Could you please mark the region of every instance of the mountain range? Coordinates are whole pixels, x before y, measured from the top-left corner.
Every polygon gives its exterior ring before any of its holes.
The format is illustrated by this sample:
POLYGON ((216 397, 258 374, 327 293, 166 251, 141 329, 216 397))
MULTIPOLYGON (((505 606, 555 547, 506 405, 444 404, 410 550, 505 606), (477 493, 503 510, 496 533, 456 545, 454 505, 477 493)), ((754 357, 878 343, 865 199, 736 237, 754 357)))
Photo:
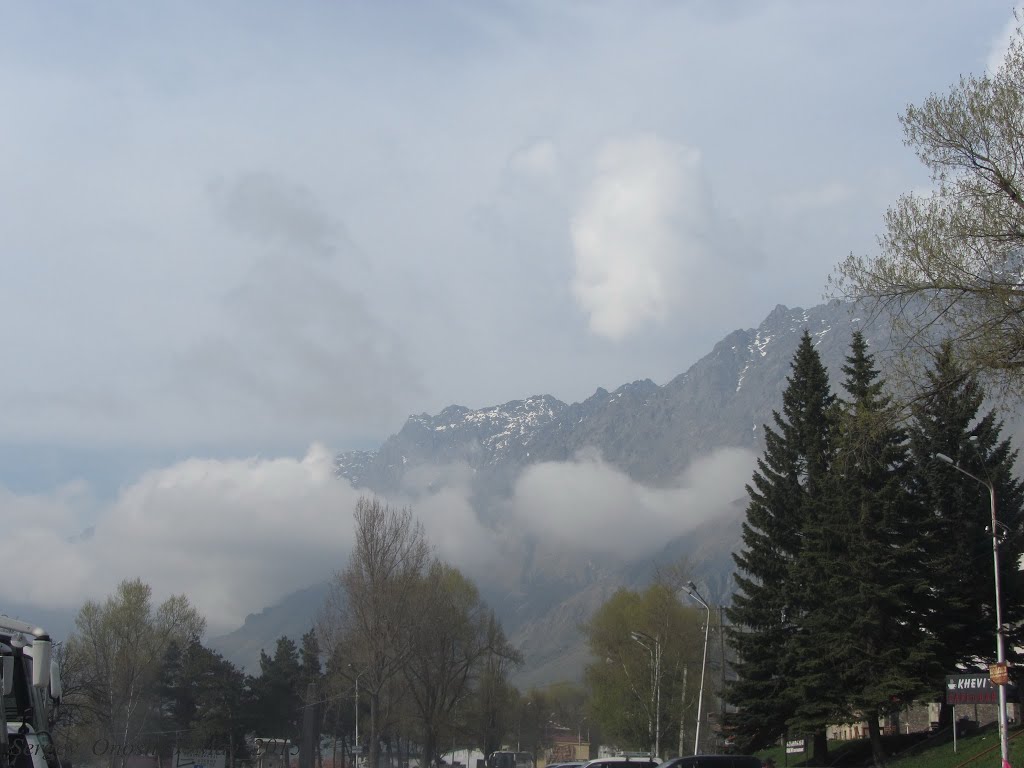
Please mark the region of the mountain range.
MULTIPOLYGON (((732 590, 732 553, 738 546, 746 500, 740 483, 735 496, 679 533, 640 553, 605 541, 597 552, 583 541, 594 534, 556 538, 506 527, 524 476, 540 467, 564 466, 586 455, 628 478, 644 496, 676 489, 689 467, 720 449, 741 449, 756 455, 761 453, 763 428, 778 408, 796 347, 805 330, 810 333, 837 389, 853 330, 861 329, 875 353, 886 348, 889 328, 864 322, 848 305, 834 302, 806 309, 777 306, 757 328, 731 332, 681 374, 661 386, 646 378, 625 384, 610 392, 601 388, 583 402, 567 404, 545 393, 477 410, 453 404, 437 414, 415 414, 375 451, 352 451, 336 456, 337 473, 355 486, 386 497, 408 496, 411 488, 434 490, 451 479, 436 468, 463 467, 473 511, 481 525, 503 530, 503 540, 514 539, 507 550, 493 554, 507 566, 472 575, 526 660, 515 681, 520 685, 539 685, 565 679, 579 679, 589 656, 579 628, 616 589, 647 586, 657 570, 680 562, 712 604, 727 604, 732 590)), ((271 649, 282 634, 297 638, 310 627, 327 591, 326 579, 248 617, 242 627, 211 642, 212 647, 254 672, 261 648, 271 649)))

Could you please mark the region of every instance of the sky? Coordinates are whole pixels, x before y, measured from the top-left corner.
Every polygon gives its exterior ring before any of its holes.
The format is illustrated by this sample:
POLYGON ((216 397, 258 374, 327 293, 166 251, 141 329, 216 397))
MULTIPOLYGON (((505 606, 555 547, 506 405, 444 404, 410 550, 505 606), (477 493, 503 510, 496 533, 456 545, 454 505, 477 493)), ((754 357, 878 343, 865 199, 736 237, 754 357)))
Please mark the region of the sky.
MULTIPOLYGON (((929 179, 904 141, 898 117, 907 105, 997 65, 1015 25, 1008 2, 915 2, 395 2, 376 3, 264 2, 10 5, 0 26, 0 322, 0 519, 26 521, 0 541, 4 563, 44 550, 60 557, 72 582, 14 579, 28 603, 51 607, 105 595, 120 578, 142 575, 159 595, 185 590, 223 627, 318 577, 351 542, 351 506, 358 492, 329 471, 334 451, 377 446, 413 413, 435 413, 453 402, 474 408, 545 393, 570 402, 642 377, 663 385, 734 329, 756 327, 776 304, 810 307, 824 300, 826 278, 846 254, 872 254, 886 208, 929 179)), ((567 472, 585 495, 596 472, 619 499, 642 499, 656 531, 677 532, 697 519, 667 520, 662 491, 637 487, 591 456, 563 468, 539 467, 516 487, 522 521, 540 531, 569 517, 545 514, 553 472, 567 472)), ((452 527, 482 538, 462 484, 455 469, 439 495, 416 497, 448 551, 466 551, 452 527)), ((740 494, 752 459, 728 453, 702 458, 733 477, 740 494)), ((690 473, 670 493, 700 493, 700 478, 690 473)))

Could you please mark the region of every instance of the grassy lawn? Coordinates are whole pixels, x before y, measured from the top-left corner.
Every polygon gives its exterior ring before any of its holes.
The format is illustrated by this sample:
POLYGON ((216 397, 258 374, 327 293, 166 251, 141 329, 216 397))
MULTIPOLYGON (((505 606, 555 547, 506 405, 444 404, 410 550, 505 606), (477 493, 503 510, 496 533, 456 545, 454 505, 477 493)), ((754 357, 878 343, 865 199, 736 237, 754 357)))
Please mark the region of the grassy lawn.
MULTIPOLYGON (((1000 760, 998 732, 995 726, 991 725, 972 734, 958 738, 955 753, 951 733, 945 732, 926 738, 919 736, 901 736, 884 738, 889 756, 886 764, 893 768, 999 768, 1000 760)), ((866 739, 846 742, 829 742, 830 765, 844 768, 871 765, 870 745, 866 739)), ((776 747, 757 754, 763 758, 770 756, 776 761, 777 768, 811 766, 802 754, 786 755, 784 747, 776 747)), ((1024 728, 1010 727, 1010 763, 1016 768, 1024 768, 1024 728)))

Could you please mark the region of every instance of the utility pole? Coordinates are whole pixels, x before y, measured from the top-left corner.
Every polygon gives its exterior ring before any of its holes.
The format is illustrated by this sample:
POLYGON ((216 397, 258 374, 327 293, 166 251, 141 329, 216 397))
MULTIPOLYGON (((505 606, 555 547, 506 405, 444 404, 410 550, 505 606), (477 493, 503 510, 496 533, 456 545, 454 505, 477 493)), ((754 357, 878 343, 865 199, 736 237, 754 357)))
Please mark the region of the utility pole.
POLYGON ((691 581, 683 588, 688 595, 702 605, 706 610, 707 614, 705 631, 704 647, 701 674, 701 680, 698 698, 696 732, 695 740, 694 755, 699 754, 701 715, 704 685, 707 660, 707 653, 711 611, 710 606, 698 592, 693 582, 691 581))
POLYGON ((719 625, 718 630, 720 643, 721 665, 721 680, 719 700, 720 706, 719 734, 723 745, 725 744, 726 733, 725 729, 726 717, 726 702, 725 698, 726 684, 726 660, 724 622, 724 606, 719 606, 719 625))
POLYGON ((653 739, 653 754, 660 758, 660 697, 661 663, 662 651, 659 637, 652 637, 646 633, 634 630, 630 635, 632 639, 647 650, 650 656, 651 678, 651 695, 653 707, 648 709, 649 737, 653 739))
POLYGON ((311 682, 307 685, 306 694, 306 703, 304 707, 303 714, 301 744, 299 758, 299 768, 315 768, 316 738, 316 726, 318 719, 318 711, 317 692, 315 683, 311 682))
MULTIPOLYGON (((1008 725, 1007 708, 1005 639, 1002 619, 1001 596, 1001 578, 999 560, 999 548, 996 497, 996 490, 992 479, 984 479, 965 469, 947 455, 940 453, 935 453, 936 458, 950 465, 956 470, 969 477, 986 487, 989 493, 994 577, 997 660, 995 667, 1001 674, 1002 679, 997 683, 998 693, 998 725, 1002 764, 1003 768, 1009 768, 1008 725)), ((954 720, 954 732, 957 725, 954 720)))

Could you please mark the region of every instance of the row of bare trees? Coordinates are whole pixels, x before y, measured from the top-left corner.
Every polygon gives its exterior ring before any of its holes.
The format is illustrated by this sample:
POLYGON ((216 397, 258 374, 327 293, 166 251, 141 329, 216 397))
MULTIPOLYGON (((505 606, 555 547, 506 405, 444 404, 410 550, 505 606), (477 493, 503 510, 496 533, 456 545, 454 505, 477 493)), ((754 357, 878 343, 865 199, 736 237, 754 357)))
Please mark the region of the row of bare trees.
POLYGON ((206 622, 185 596, 174 596, 157 605, 147 584, 138 579, 124 580, 104 602, 88 601, 77 615, 75 632, 57 649, 65 683, 65 702, 51 726, 64 759, 118 766, 137 753, 168 750, 180 739, 229 749, 232 762, 247 734, 259 731, 294 739, 306 708, 326 703, 338 719, 346 701, 369 706, 361 741, 369 746, 370 765, 379 765, 381 741, 416 743, 425 755, 435 755, 443 738, 461 737, 490 753, 514 734, 519 696, 508 676, 522 660, 474 585, 456 569, 437 558, 413 514, 364 497, 355 508, 355 543, 347 566, 336 574, 315 630, 304 637, 301 650, 287 638, 280 638, 275 655, 262 654, 260 674, 252 678, 201 644, 206 622), (310 701, 307 687, 321 688, 310 701), (321 675, 321 657, 326 660, 326 675, 321 675))
POLYGON ((436 558, 421 526, 409 509, 396 509, 370 497, 358 500, 355 511, 355 542, 347 566, 333 577, 329 594, 316 624, 321 646, 329 660, 328 693, 358 688, 370 706, 366 732, 369 766, 379 766, 381 736, 394 733, 401 724, 412 725, 425 760, 437 755, 441 742, 458 732, 489 752, 497 748, 506 732, 504 724, 513 705, 514 691, 508 683, 508 672, 522 661, 492 611, 486 606, 474 584, 452 566, 436 558))

